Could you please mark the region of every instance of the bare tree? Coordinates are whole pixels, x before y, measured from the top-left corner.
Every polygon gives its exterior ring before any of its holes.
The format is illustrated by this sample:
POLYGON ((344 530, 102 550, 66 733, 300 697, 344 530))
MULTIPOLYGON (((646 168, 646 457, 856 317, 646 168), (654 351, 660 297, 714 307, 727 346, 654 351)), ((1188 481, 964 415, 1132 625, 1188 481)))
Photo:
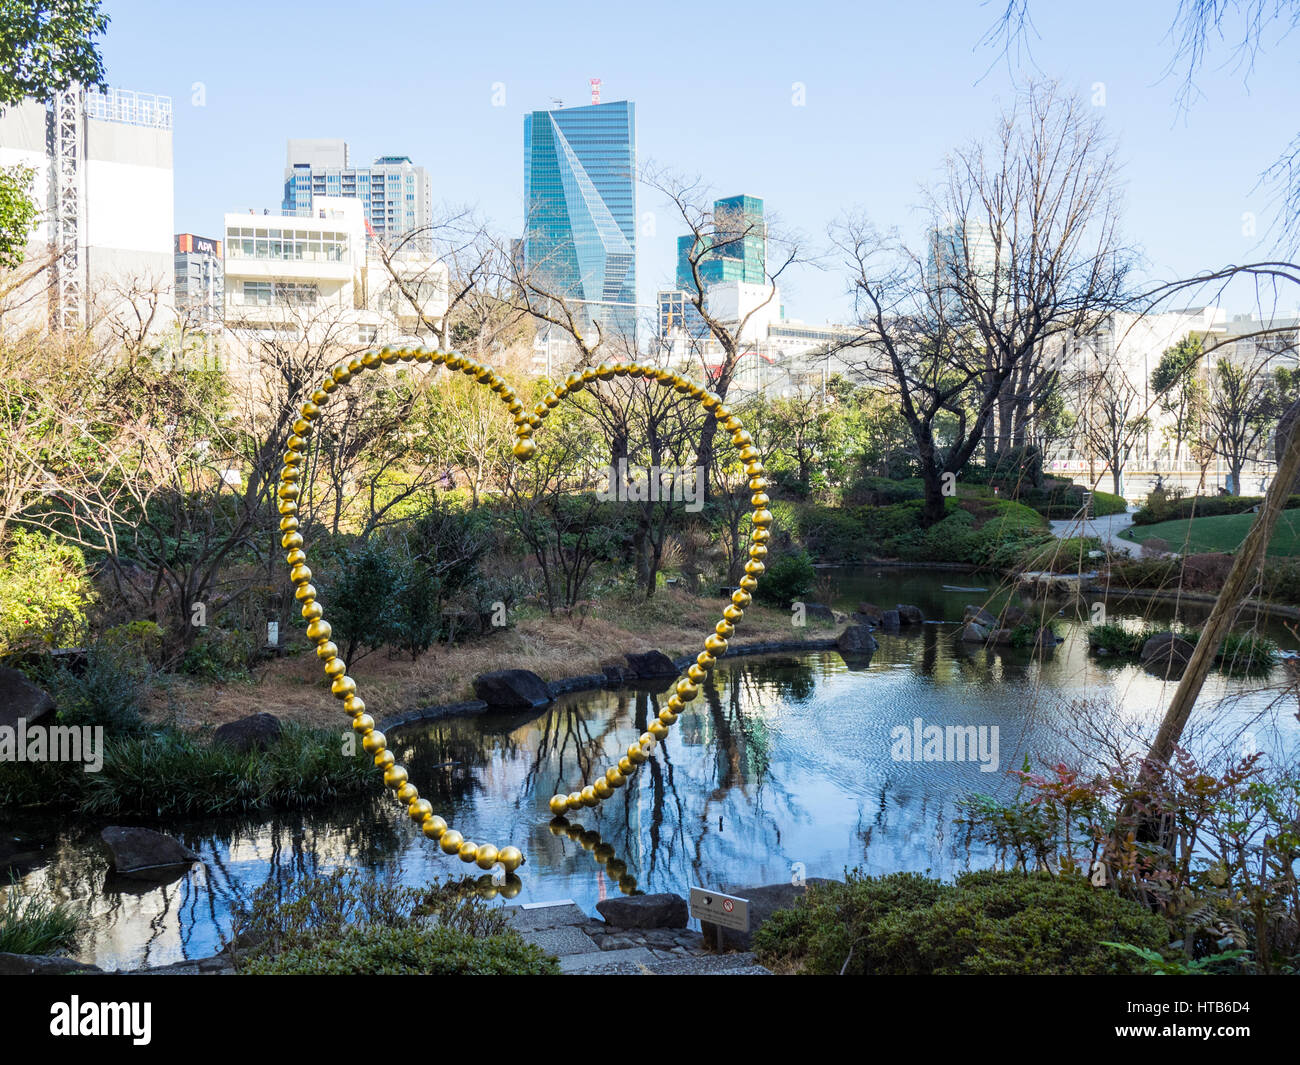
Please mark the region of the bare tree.
POLYGON ((1114 494, 1123 496, 1123 472, 1137 442, 1147 430, 1150 423, 1143 411, 1143 398, 1119 365, 1112 363, 1085 375, 1084 394, 1086 398, 1080 424, 1082 435, 1093 454, 1099 457, 1111 473, 1114 494))
POLYGON ((1054 385, 1063 338, 1088 336, 1122 300, 1131 256, 1118 237, 1119 202, 1111 144, 1081 102, 1050 84, 1033 85, 1001 119, 991 142, 959 150, 948 159, 946 180, 931 194, 928 248, 916 252, 894 236, 883 237, 865 219, 851 219, 833 230, 833 241, 846 257, 856 299, 861 333, 850 349, 833 352, 864 380, 892 390, 915 442, 917 463, 927 491, 922 518, 928 525, 943 517, 943 483, 967 464, 986 435, 995 451, 998 426, 1008 440, 1016 411, 1034 403, 1036 390, 1054 385))

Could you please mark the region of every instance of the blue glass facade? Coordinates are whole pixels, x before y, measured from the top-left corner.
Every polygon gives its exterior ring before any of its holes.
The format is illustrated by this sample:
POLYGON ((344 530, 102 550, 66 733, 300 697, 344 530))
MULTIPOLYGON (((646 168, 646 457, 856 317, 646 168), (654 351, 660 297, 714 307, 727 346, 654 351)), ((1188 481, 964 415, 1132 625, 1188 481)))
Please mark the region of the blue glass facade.
POLYGON ((599 319, 604 330, 636 338, 636 160, 634 104, 624 101, 549 111, 537 111, 525 116, 524 131, 526 225, 523 250, 525 270, 541 286, 579 304, 586 324, 599 319))
MULTIPOLYGON (((766 283, 766 232, 763 200, 743 194, 714 201, 712 227, 706 238, 711 246, 698 261, 700 277, 706 291, 710 285, 723 282, 766 283)), ((678 288, 687 291, 695 290, 689 259, 694 247, 693 236, 678 237, 676 281, 678 288)))

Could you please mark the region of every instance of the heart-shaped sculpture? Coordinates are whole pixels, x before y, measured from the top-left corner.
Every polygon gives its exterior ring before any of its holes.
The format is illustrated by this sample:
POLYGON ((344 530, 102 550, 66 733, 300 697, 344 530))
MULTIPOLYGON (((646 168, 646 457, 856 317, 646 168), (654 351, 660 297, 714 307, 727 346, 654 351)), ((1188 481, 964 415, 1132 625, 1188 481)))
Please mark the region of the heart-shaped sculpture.
POLYGON ((419 347, 401 348, 383 347, 352 359, 327 375, 300 410, 287 443, 278 495, 282 544, 310 639, 314 643, 335 697, 341 700, 365 751, 371 754, 385 781, 427 837, 439 842, 442 851, 489 870, 499 864, 511 873, 526 860, 519 847, 468 842, 431 808, 393 756, 361 698, 335 643, 311 578, 296 515, 307 440, 331 395, 367 370, 399 362, 439 365, 467 374, 496 393, 515 420, 514 456, 526 462, 536 451, 533 433, 562 398, 593 382, 621 376, 644 378, 696 399, 730 434, 750 482, 753 532, 743 579, 701 652, 676 685, 663 710, 614 767, 578 791, 551 797, 548 808, 557 816, 601 803, 621 787, 665 736, 726 648, 763 571, 771 522, 764 470, 751 436, 717 396, 696 383, 667 370, 635 363, 605 364, 570 375, 529 412, 506 381, 490 368, 458 355, 419 347))

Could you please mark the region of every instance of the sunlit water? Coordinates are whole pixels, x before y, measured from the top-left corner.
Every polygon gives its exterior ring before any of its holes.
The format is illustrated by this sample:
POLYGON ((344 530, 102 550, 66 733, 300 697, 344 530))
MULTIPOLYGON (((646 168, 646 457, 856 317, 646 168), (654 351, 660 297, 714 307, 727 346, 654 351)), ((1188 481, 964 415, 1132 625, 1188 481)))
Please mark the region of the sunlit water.
MULTIPOLYGON (((964 603, 998 601, 993 591, 945 591, 944 584, 979 589, 978 575, 869 569, 835 576, 833 603, 848 610, 865 598, 884 606, 910 601, 939 622, 884 636, 869 663, 848 664, 835 652, 727 660, 652 758, 612 800, 571 818, 578 827, 600 832, 576 839, 551 824, 546 801, 558 790, 571 791, 615 761, 655 715, 665 696, 646 691, 591 692, 566 696, 541 713, 487 714, 408 726, 388 738, 426 797, 469 839, 521 845, 529 859, 509 892, 516 903, 571 898, 588 911, 621 888, 607 869, 627 865, 623 888, 683 893, 690 884, 720 886, 788 881, 793 875, 838 876, 853 866, 872 873, 911 869, 941 875, 992 864, 995 858, 955 825, 960 799, 974 792, 1008 795, 1016 787, 1006 772, 1024 763, 1073 759, 1079 700, 1122 706, 1122 719, 1142 723, 1158 713, 1174 689, 1137 668, 1089 657, 1084 632, 1088 606, 1057 620, 1067 639, 1048 655, 959 644, 954 638, 964 603), (918 718, 922 726, 971 725, 997 727, 996 761, 916 761, 899 761, 900 734, 910 737, 918 718)), ((39 856, 20 866, 22 890, 53 892, 87 907, 90 918, 78 955, 108 968, 163 963, 215 953, 230 927, 232 908, 267 879, 352 865, 410 885, 473 869, 443 854, 383 797, 312 814, 158 825, 203 855, 205 866, 164 887, 110 879, 95 822, 68 826, 4 823, 0 830, 39 856)), ((1247 749, 1294 751, 1298 728, 1293 697, 1279 697, 1280 666, 1270 678, 1238 681, 1213 673, 1199 705, 1215 724, 1212 737, 1247 749)), ((1139 615, 1170 621, 1170 607, 1110 603, 1111 619, 1139 615)), ((1285 647, 1296 646, 1288 630, 1274 624, 1266 630, 1285 647)))

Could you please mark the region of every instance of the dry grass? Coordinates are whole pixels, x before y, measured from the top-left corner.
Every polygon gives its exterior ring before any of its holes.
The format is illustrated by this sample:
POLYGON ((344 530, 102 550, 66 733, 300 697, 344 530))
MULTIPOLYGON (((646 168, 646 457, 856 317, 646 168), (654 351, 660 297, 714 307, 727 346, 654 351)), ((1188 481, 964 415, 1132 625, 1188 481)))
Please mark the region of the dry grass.
MULTIPOLYGON (((486 671, 515 668, 529 669, 548 681, 598 672, 603 662, 622 662, 623 654, 657 649, 672 657, 697 652, 720 615, 725 599, 700 598, 671 589, 659 592, 650 603, 626 600, 599 602, 585 619, 538 616, 521 618, 513 627, 449 648, 440 644, 414 662, 377 651, 354 662, 349 669, 370 712, 380 716, 420 707, 473 699, 472 678, 486 671)), ((152 720, 170 719, 180 727, 217 725, 257 712, 269 712, 283 719, 317 727, 337 725, 339 711, 315 657, 303 640, 299 653, 279 658, 256 670, 249 680, 222 684, 172 677, 154 691, 148 713, 152 720)), ((737 642, 814 639, 835 631, 825 627, 793 628, 789 613, 753 604, 738 627, 737 642)))

